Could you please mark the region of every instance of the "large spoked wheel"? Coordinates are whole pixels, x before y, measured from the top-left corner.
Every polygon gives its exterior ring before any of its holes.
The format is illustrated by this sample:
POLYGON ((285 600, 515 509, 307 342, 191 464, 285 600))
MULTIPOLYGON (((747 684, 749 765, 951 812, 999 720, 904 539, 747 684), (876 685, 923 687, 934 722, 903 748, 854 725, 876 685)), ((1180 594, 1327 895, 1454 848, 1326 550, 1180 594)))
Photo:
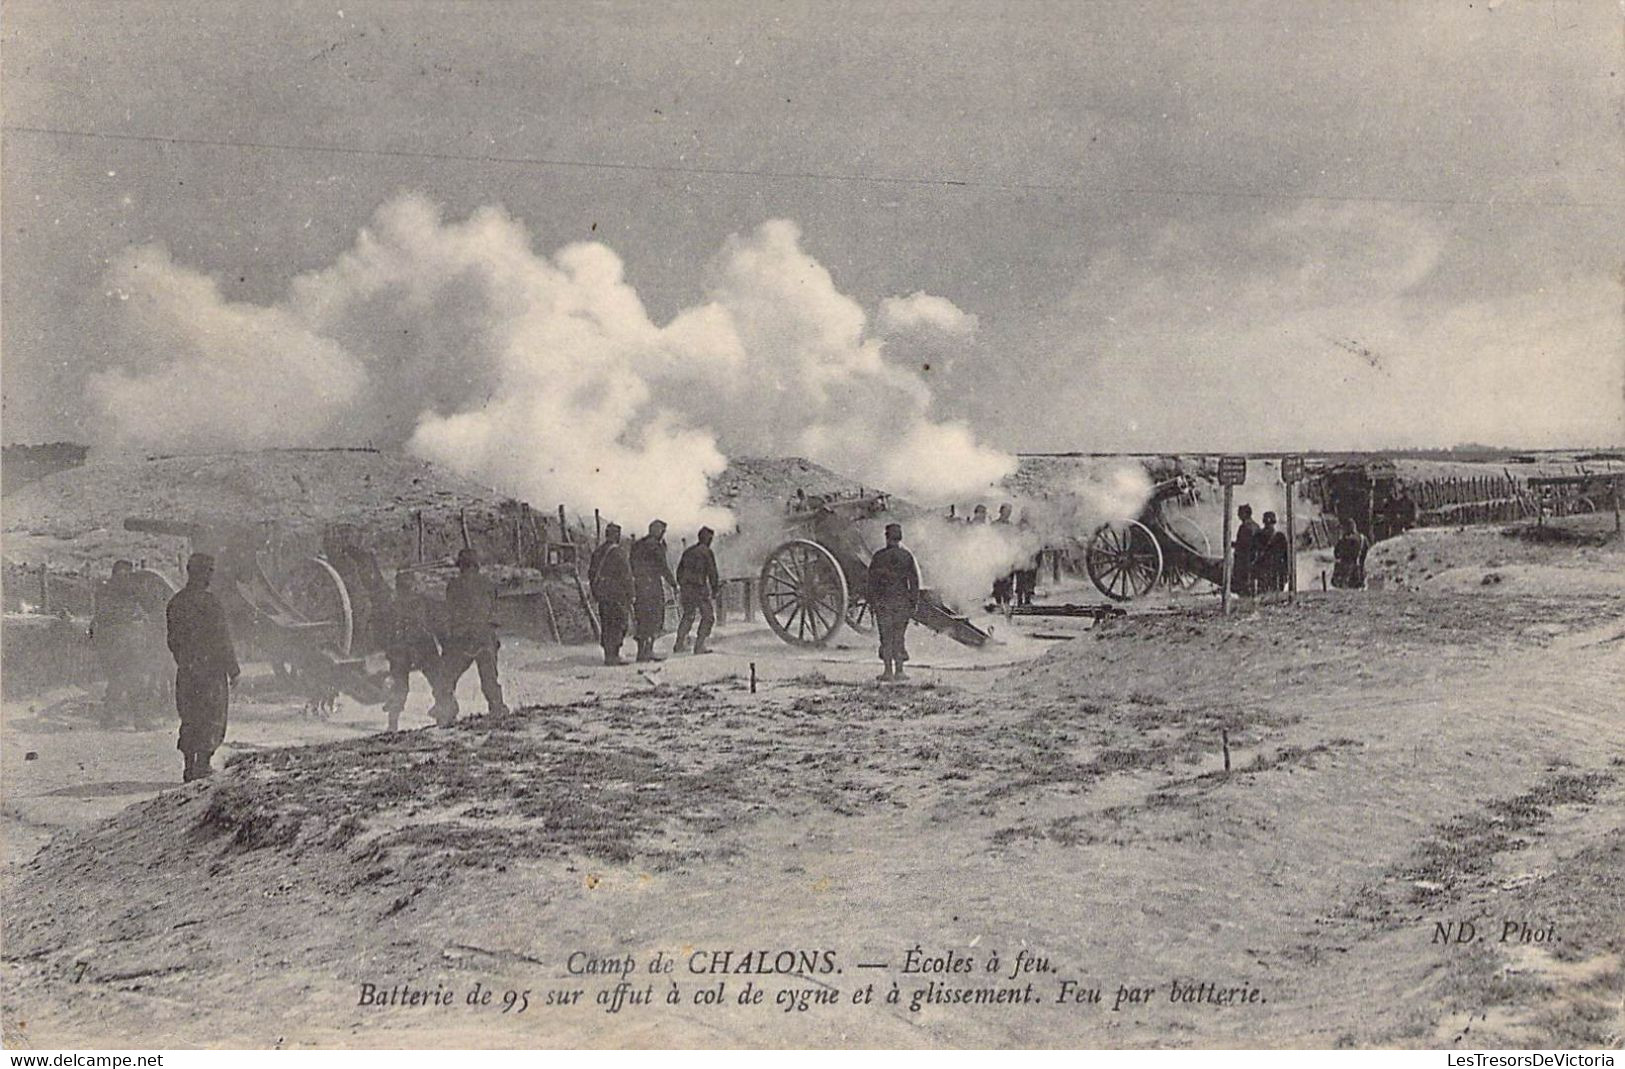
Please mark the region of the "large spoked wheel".
POLYGON ((1163 558, 1161 548, 1148 528, 1136 520, 1123 523, 1101 525, 1091 538, 1086 551, 1086 568, 1093 583, 1102 593, 1113 600, 1124 601, 1147 594, 1152 590, 1162 572, 1163 558))
POLYGON ((312 557, 295 561, 286 576, 280 592, 287 603, 300 617, 300 622, 319 634, 322 645, 343 658, 351 655, 355 638, 355 616, 348 589, 341 576, 324 558, 312 557))
POLYGON ((764 616, 775 633, 786 642, 796 645, 815 646, 827 643, 845 620, 849 609, 848 590, 844 575, 835 557, 820 544, 806 540, 796 540, 779 545, 768 555, 760 574, 760 601, 764 616))
MULTIPOLYGON (((1199 525, 1188 517, 1175 515, 1167 519, 1165 525, 1170 533, 1186 547, 1204 557, 1211 556, 1211 541, 1199 525)), ((1165 580, 1171 588, 1188 589, 1195 585, 1202 577, 1196 573, 1181 565, 1178 552, 1165 557, 1165 580)))

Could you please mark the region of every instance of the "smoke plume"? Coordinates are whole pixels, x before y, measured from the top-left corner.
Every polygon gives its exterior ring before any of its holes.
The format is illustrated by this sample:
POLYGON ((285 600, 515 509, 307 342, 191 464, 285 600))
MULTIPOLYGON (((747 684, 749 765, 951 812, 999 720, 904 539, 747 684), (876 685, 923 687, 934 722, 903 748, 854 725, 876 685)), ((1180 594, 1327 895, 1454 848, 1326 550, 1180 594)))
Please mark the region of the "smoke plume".
POLYGON ((558 502, 640 524, 657 515, 680 527, 731 526, 728 511, 707 504, 707 479, 723 470, 728 452, 807 456, 863 481, 924 500, 940 500, 990 484, 1013 469, 1013 458, 981 444, 967 424, 938 418, 921 372, 887 357, 891 337, 907 335, 907 345, 963 344, 977 321, 943 298, 923 293, 883 301, 878 330, 860 304, 837 289, 828 271, 802 250, 797 226, 779 219, 730 239, 702 273, 705 299, 661 325, 652 321, 614 251, 599 243, 571 243, 549 256, 536 253, 526 228, 496 207, 482 208, 463 221, 448 221, 421 196, 403 196, 384 206, 332 266, 295 277, 285 298, 269 306, 225 300, 214 280, 173 262, 161 247, 132 248, 109 271, 109 297, 119 302, 123 366, 93 378, 89 389, 105 416, 103 446, 216 449, 370 443, 407 450, 546 508, 558 502))

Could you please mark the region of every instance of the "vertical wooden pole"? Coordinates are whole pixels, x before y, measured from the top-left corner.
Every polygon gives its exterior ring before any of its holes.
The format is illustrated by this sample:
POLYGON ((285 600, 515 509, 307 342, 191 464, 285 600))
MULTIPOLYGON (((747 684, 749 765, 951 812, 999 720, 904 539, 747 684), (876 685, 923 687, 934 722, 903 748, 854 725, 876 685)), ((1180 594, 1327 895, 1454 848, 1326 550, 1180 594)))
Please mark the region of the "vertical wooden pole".
POLYGON ((601 514, 599 509, 595 507, 594 512, 595 538, 595 543, 601 543, 603 538, 603 528, 601 514))
POLYGON ((40 603, 40 613, 49 615, 49 584, 48 561, 41 564, 39 585, 40 603))
POLYGON ((1615 520, 1615 530, 1617 535, 1622 533, 1621 497, 1625 495, 1625 476, 1616 475, 1613 480, 1614 484, 1613 500, 1615 520))
POLYGON ((1224 545, 1223 582, 1221 589, 1221 612, 1227 615, 1230 611, 1231 592, 1234 557, 1232 529, 1232 516, 1233 486, 1225 485, 1223 489, 1224 506, 1223 541, 1224 545))
POLYGON ((566 515, 564 506, 561 503, 558 507, 558 519, 560 531, 560 541, 566 543, 570 541, 566 525, 566 515))
POLYGON ((1297 590, 1297 552, 1293 509, 1294 485, 1290 483, 1287 485, 1286 502, 1286 535, 1289 549, 1288 556, 1288 602, 1293 604, 1297 590))

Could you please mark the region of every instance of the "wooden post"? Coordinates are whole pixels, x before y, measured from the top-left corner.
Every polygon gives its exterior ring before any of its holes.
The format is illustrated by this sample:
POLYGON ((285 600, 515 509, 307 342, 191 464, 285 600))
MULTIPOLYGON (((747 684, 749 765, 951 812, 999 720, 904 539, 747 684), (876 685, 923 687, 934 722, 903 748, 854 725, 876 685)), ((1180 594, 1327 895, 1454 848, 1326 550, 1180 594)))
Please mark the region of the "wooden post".
POLYGON ((1293 604, 1298 587, 1296 562, 1297 551, 1293 504, 1296 488, 1302 476, 1302 456, 1292 455, 1282 459, 1280 471, 1286 487, 1285 499, 1286 523, 1286 536, 1289 548, 1288 561, 1288 602, 1293 604))
POLYGON ((560 541, 566 543, 570 542, 566 524, 566 516, 564 504, 558 505, 558 519, 560 530, 560 541))
POLYGON ((544 586, 540 591, 543 602, 547 610, 550 628, 555 644, 562 645, 562 633, 558 621, 555 608, 544 586))
POLYGON ((414 510, 414 517, 416 536, 416 563, 421 564, 424 560, 424 541, 425 531, 422 510, 414 510))
POLYGON ((1621 517, 1621 498, 1625 493, 1625 476, 1615 475, 1613 482, 1614 486, 1613 500, 1615 520, 1616 535, 1622 534, 1621 517))
POLYGON ((48 561, 41 564, 39 585, 40 605, 40 613, 49 615, 49 583, 48 568, 48 561))
POLYGON ((595 538, 595 543, 601 543, 603 536, 603 528, 601 515, 599 509, 595 507, 594 512, 595 538))
POLYGON ((1295 535, 1292 486, 1289 484, 1286 496, 1286 534, 1289 548, 1288 561, 1288 604, 1295 602, 1295 597, 1297 590, 1297 572, 1296 563, 1297 551, 1295 535))
POLYGON ((1231 758, 1228 735, 1227 729, 1221 729, 1221 738, 1223 751, 1224 771, 1227 773, 1231 771, 1231 758))
POLYGON ((1230 611, 1231 592, 1234 557, 1232 529, 1232 517, 1233 487, 1226 484, 1223 488, 1223 506, 1224 512, 1223 535, 1224 550, 1223 573, 1223 583, 1221 587, 1221 612, 1227 615, 1230 611))
POLYGON ((757 689, 757 671, 755 662, 750 662, 749 667, 750 672, 749 689, 752 694, 756 693, 757 689))

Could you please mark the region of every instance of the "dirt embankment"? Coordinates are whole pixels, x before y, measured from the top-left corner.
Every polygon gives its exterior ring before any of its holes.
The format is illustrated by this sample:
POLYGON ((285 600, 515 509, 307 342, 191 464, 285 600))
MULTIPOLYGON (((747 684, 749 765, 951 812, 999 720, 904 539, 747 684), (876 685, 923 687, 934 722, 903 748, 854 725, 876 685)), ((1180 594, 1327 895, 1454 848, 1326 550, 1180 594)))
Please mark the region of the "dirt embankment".
POLYGON ((1625 544, 1615 532, 1612 514, 1565 517, 1539 525, 1531 522, 1450 529, 1418 529, 1374 545, 1367 560, 1368 577, 1388 586, 1407 589, 1532 597, 1562 597, 1595 593, 1625 594, 1625 544))
POLYGON ((226 1035, 251 1043, 781 1043, 1180 1045, 1533 1045, 1618 1043, 1624 938, 1616 863, 1625 844, 1625 727, 1619 720, 1625 604, 1603 594, 1559 598, 1331 592, 1288 604, 1246 605, 1230 620, 1194 613, 1121 619, 1013 673, 948 674, 895 690, 794 677, 754 693, 723 666, 704 685, 650 687, 427 731, 248 756, 208 783, 173 790, 86 831, 61 835, 7 882, 7 1008, 41 1035, 160 1037, 182 1046, 226 1035), (1243 1013, 1164 1006, 1118 1014, 1048 1004, 1008 1015, 935 1008, 891 1014, 838 1005, 791 1016, 734 1008, 609 1015, 590 1007, 493 1022, 459 1016, 450 1024, 356 1008, 360 982, 549 984, 572 949, 652 955, 697 946, 833 945, 845 961, 888 961, 920 941, 955 947, 1040 948, 1072 974, 1108 984, 1198 978, 1260 986, 1268 1001, 1243 1013), (1435 924, 1473 918, 1496 937, 1507 919, 1556 926, 1554 943, 1438 947, 1435 924))

